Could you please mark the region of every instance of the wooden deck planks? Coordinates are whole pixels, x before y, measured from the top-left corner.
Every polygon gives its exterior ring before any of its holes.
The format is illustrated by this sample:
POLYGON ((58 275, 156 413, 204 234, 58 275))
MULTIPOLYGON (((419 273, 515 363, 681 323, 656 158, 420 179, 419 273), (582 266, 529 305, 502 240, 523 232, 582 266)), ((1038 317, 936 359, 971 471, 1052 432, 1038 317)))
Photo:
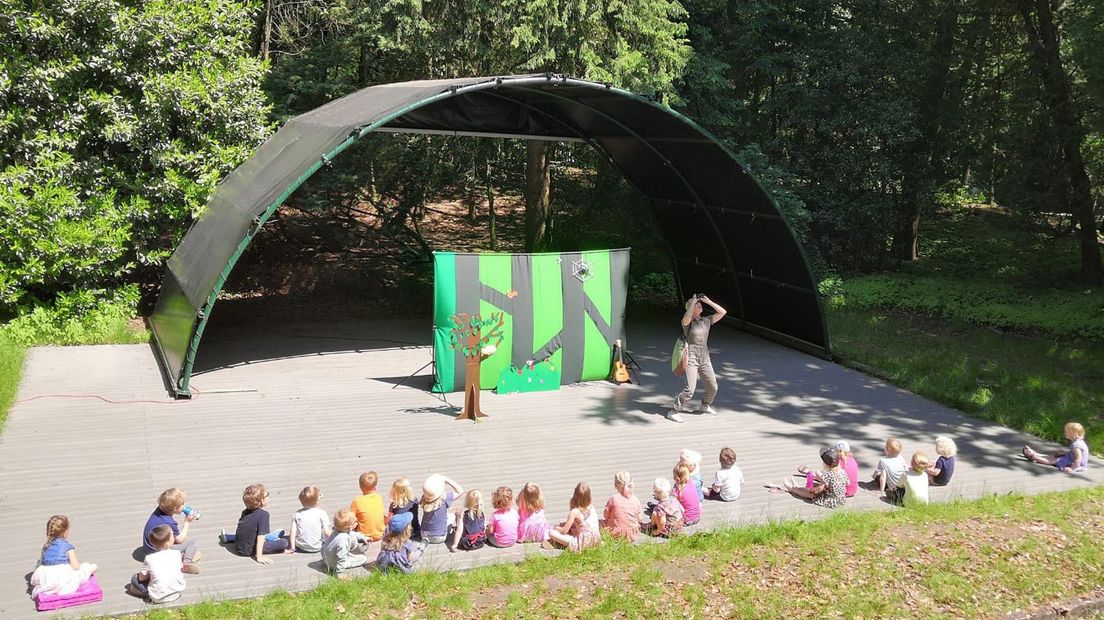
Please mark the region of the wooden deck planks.
MULTIPOLYGON (((542 393, 483 396, 483 407, 493 417, 479 424, 453 421, 456 410, 428 392, 427 369, 403 386, 392 387, 429 359, 429 330, 413 322, 292 325, 260 337, 211 338, 204 344, 194 401, 171 402, 149 346, 38 348, 30 353, 20 393, 0 440, 0 526, 8 549, 0 558, 0 617, 35 616, 23 577, 34 568, 49 514, 67 513, 73 521, 72 539, 83 561, 97 562, 106 597, 101 604, 73 609, 74 615, 138 611, 145 605, 123 593, 124 584, 140 564, 131 558, 158 493, 169 486, 181 486, 204 515, 191 529, 203 551, 203 574, 190 578, 182 602, 261 595, 274 589, 306 589, 324 579, 317 556, 281 556, 269 567, 232 555, 215 543, 218 527, 232 528, 242 507, 239 494, 248 483, 261 482, 270 488, 273 523, 286 527, 301 487, 312 482, 323 490, 322 505, 331 515, 355 496, 357 475, 368 469, 379 471, 383 493, 397 475, 409 476, 416 488, 427 474, 438 470, 487 495, 497 486, 539 481, 548 501, 550 518, 565 517, 572 487, 581 479, 590 482, 599 507, 612 492, 612 475, 621 468, 632 472, 643 500, 656 476, 669 476, 681 447, 702 451, 705 482, 711 481, 720 447, 733 446, 747 481, 742 498, 731 504, 707 503, 702 527, 790 518, 819 518, 827 511, 763 490, 764 481, 779 481, 801 463, 816 464, 818 447, 842 437, 850 441, 865 476, 872 468, 889 433, 902 439, 907 455, 918 448, 932 454, 935 434, 950 434, 959 442, 959 464, 951 487, 932 490, 936 500, 1012 491, 1033 493, 1101 483, 1104 472, 1098 465, 1086 476, 1068 476, 1015 459, 1020 446, 1035 438, 964 415, 850 370, 726 329, 716 329, 711 342, 721 382, 717 416, 686 415, 686 424, 674 425, 661 417, 681 385, 668 371, 669 328, 655 325, 630 325, 629 349, 644 369, 643 385, 622 386, 593 382, 542 393), (36 398, 43 395, 95 394, 117 401, 154 401, 113 404, 90 398, 36 398)), ((447 569, 518 559, 541 550, 528 547, 450 554, 439 548, 426 555, 425 567, 447 569)), ((862 491, 849 505, 859 509, 890 509, 871 493, 862 491)))

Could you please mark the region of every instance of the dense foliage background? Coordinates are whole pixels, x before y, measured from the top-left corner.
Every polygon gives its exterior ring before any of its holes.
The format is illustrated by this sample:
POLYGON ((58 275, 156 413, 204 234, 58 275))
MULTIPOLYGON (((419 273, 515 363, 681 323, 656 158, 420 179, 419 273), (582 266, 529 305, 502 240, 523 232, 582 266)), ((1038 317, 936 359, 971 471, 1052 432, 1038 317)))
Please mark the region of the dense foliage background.
MULTIPOLYGON (((750 0, 736 3, 717 0, 527 0, 451 2, 432 0, 56 0, 0 0, 0 320, 75 316, 134 305, 155 295, 162 263, 222 176, 246 158, 281 120, 368 85, 412 79, 552 71, 605 81, 654 96, 696 119, 727 143, 771 190, 808 248, 820 275, 897 271, 923 255, 925 226, 932 215, 963 204, 996 205, 1020 227, 1051 238, 1076 237, 1080 251, 1052 264, 1052 282, 1100 284, 1099 230, 1104 197, 1104 5, 1090 0, 750 0)), ((371 246, 373 235, 390 240, 407 261, 425 261, 433 245, 426 223, 442 198, 458 198, 466 206, 455 234, 486 248, 616 246, 625 228, 586 225, 636 199, 615 170, 593 152, 573 146, 412 136, 366 140, 346 153, 334 172, 317 176, 288 202, 254 248, 254 260, 287 260, 289 239, 299 256, 371 246), (515 198, 528 215, 524 231, 498 231, 494 214, 515 198), (307 235, 280 224, 281 217, 311 229, 307 235)), ((663 289, 665 250, 648 220, 631 216, 634 254, 643 257, 633 277, 663 289)), ((901 285, 890 275, 865 289, 863 299, 898 296, 901 285)), ((371 264, 348 261, 349 269, 371 269, 371 264)))

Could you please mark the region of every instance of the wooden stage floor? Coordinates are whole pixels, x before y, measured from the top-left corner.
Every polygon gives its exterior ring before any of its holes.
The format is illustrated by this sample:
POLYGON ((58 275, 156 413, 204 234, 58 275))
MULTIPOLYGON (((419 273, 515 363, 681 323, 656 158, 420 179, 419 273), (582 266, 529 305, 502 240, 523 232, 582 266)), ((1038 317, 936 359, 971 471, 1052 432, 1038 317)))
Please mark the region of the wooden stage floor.
MULTIPOLYGON (((458 394, 443 402, 428 392, 428 368, 404 385, 395 385, 430 359, 430 331, 421 321, 284 326, 259 336, 208 337, 199 357, 198 399, 171 402, 149 345, 32 349, 18 398, 0 438, 0 526, 6 549, 0 556, 0 618, 35 616, 24 578, 34 568, 49 515, 62 512, 72 519, 72 539, 82 560, 98 563, 104 602, 74 609, 73 615, 140 611, 145 605, 123 591, 139 564, 131 557, 160 491, 178 485, 203 515, 191 530, 203 553, 201 576, 190 576, 182 604, 206 599, 252 597, 279 589, 305 590, 325 579, 315 555, 279 556, 267 567, 233 555, 216 545, 218 527, 232 528, 242 508, 240 493, 250 482, 267 484, 274 525, 286 526, 304 484, 317 484, 324 494, 321 504, 331 515, 356 496, 359 473, 377 470, 385 493, 394 477, 408 475, 417 487, 429 472, 444 472, 468 488, 519 487, 530 479, 543 485, 550 520, 565 517, 572 487, 581 479, 590 482, 599 507, 611 493, 614 471, 629 469, 644 500, 655 477, 669 475, 682 447, 704 453, 703 476, 711 481, 721 447, 732 446, 747 481, 741 498, 732 504, 706 503, 702 527, 824 516, 827 511, 763 489, 764 481, 778 482, 802 463, 816 464, 819 447, 841 437, 850 441, 865 477, 872 470, 888 434, 900 437, 907 455, 920 448, 931 454, 936 434, 953 435, 961 449, 955 478, 948 488, 933 489, 934 501, 1011 492, 1035 493, 1102 483, 1104 468, 1096 464, 1087 476, 1067 476, 1017 458, 1021 445, 1038 439, 957 412, 859 373, 726 328, 717 328, 710 342, 721 383, 716 416, 688 415, 680 426, 662 418, 681 384, 669 371, 668 359, 674 328, 660 324, 629 325, 629 349, 644 369, 641 385, 619 386, 597 381, 541 393, 483 396, 483 408, 492 416, 480 424, 453 421, 458 394), (121 404, 73 395, 96 395, 121 404)), ((518 559, 543 550, 530 546, 452 554, 436 547, 422 559, 423 568, 444 570, 518 559)), ((871 492, 860 490, 848 509, 890 509, 871 492)))

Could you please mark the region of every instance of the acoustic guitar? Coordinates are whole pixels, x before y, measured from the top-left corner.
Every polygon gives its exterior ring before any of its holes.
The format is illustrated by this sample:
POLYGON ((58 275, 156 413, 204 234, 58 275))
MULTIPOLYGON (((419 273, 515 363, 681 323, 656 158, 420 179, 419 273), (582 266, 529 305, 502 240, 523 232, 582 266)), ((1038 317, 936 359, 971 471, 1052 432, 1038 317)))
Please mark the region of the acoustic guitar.
POLYGON ((630 376, 623 360, 622 340, 616 339, 614 347, 614 358, 612 362, 612 377, 614 382, 619 383, 626 383, 630 382, 630 376))

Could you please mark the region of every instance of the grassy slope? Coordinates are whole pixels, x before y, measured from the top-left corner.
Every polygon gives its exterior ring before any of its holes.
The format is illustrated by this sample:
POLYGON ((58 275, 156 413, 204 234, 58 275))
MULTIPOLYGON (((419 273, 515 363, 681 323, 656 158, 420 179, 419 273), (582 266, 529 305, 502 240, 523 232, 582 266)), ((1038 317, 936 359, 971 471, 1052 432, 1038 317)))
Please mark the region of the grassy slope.
POLYGON ((410 576, 373 574, 350 582, 332 581, 304 594, 281 593, 250 601, 206 603, 177 610, 150 612, 148 618, 439 617, 525 617, 614 615, 637 617, 975 617, 1035 606, 1092 591, 1104 566, 1104 549, 1097 543, 1104 530, 1104 488, 1033 497, 1003 496, 972 502, 933 505, 920 510, 870 513, 840 512, 821 522, 785 522, 686 537, 665 545, 608 545, 588 553, 478 569, 464 573, 420 573, 410 576))

